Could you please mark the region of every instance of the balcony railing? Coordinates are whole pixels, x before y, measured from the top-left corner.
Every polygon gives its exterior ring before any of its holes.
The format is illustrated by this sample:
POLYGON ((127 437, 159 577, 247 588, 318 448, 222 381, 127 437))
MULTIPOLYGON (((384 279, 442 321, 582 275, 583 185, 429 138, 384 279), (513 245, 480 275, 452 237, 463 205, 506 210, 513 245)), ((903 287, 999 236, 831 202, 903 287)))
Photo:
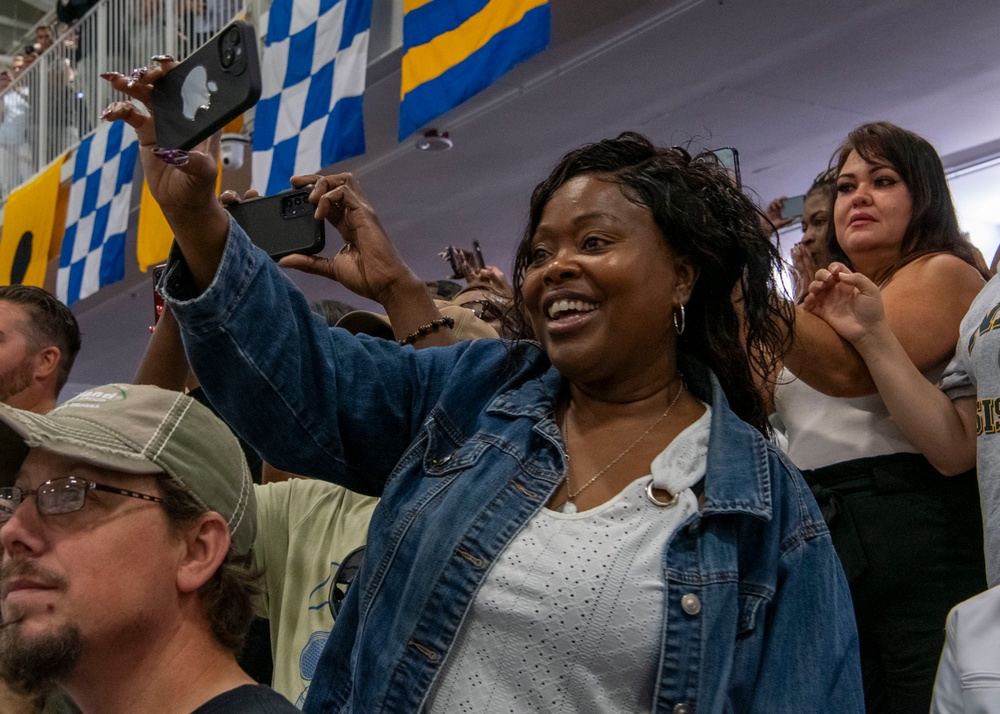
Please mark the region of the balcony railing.
POLYGON ((62 154, 73 148, 98 126, 102 109, 117 96, 98 74, 109 71, 130 72, 133 68, 149 64, 153 55, 166 53, 182 59, 237 17, 244 14, 253 23, 270 5, 270 0, 103 0, 77 23, 64 33, 28 67, 18 74, 11 85, 0 94, 0 200, 62 154))

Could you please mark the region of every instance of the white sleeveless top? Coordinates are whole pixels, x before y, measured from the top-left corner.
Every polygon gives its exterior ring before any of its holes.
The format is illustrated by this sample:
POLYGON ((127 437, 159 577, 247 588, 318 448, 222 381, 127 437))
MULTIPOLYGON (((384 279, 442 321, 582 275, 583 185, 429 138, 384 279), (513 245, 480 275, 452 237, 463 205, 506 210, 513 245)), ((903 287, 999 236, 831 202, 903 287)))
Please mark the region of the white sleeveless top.
POLYGON ((664 545, 675 529, 697 510, 698 500, 690 489, 705 473, 712 410, 706 408, 706 414, 686 429, 652 461, 651 474, 636 480, 610 501, 586 511, 566 515, 544 508, 534 516, 501 554, 476 595, 426 703, 426 712, 510 712, 593 712, 602 714, 651 712, 660 654, 664 612, 664 545), (645 489, 649 482, 681 496, 674 507, 656 507, 647 498, 645 489))
MULTIPOLYGON (((813 469, 855 459, 899 453, 917 453, 891 417, 879 393, 857 398, 840 398, 827 396, 809 386, 785 369, 779 377, 774 400, 777 413, 784 425, 788 443, 787 453, 792 462, 800 469, 813 469)), ((934 375, 925 374, 933 383, 939 379, 941 370, 937 369, 934 375)))

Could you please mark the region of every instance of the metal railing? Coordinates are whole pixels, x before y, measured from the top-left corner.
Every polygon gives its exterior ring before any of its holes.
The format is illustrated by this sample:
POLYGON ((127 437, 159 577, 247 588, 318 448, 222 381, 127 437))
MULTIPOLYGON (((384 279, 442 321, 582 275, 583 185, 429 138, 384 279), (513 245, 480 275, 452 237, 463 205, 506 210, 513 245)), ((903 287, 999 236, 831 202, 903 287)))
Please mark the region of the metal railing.
POLYGON ((119 97, 98 74, 108 71, 130 72, 134 68, 148 64, 154 54, 169 54, 183 59, 234 19, 244 13, 254 23, 270 5, 270 0, 103 0, 78 22, 57 38, 56 42, 16 76, 10 86, 0 94, 0 202, 11 191, 77 144, 98 126, 103 108, 119 97))

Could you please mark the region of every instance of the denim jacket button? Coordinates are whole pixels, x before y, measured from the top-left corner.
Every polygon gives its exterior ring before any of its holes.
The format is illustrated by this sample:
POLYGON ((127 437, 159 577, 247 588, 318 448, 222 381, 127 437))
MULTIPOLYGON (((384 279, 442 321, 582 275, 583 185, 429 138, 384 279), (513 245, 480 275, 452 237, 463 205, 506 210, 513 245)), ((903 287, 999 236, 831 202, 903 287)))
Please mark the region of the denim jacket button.
POLYGON ((680 703, 675 705, 672 711, 675 714, 689 714, 691 710, 689 706, 684 703, 680 703))
MULTIPOLYGON (((696 615, 700 613, 701 609, 701 603, 699 597, 691 593, 689 593, 682 596, 681 601, 682 610, 689 615, 696 615)), ((679 711, 675 707, 675 712, 679 711)), ((687 711, 686 707, 683 711, 687 711)), ((680 706, 687 706, 685 705, 677 705, 680 706)))

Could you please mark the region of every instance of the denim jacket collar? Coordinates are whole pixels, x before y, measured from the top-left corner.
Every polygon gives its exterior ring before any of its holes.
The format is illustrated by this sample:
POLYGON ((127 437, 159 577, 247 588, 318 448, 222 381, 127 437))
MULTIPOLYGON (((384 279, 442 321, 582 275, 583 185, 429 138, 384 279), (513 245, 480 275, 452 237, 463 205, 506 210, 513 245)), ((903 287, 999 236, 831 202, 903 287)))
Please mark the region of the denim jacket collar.
POLYGON ((752 515, 769 522, 773 515, 772 495, 769 486, 766 440, 758 431, 733 413, 716 375, 696 359, 681 354, 679 362, 689 388, 696 397, 712 404, 713 411, 708 461, 706 473, 704 500, 701 510, 704 515, 735 513, 752 515), (735 455, 742 455, 742 468, 737 470, 731 467, 735 455))
MULTIPOLYGON (((712 422, 702 515, 734 513, 747 514, 769 521, 772 517, 772 503, 768 480, 767 453, 764 437, 755 429, 734 414, 715 374, 695 358, 681 354, 678 359, 687 385, 693 396, 712 405, 712 422), (738 470, 731 469, 734 454, 744 454, 745 468, 738 470), (753 460, 746 460, 745 454, 753 454, 753 460), (724 433, 726 442, 720 441, 724 433)), ((513 417, 530 417, 538 422, 536 429, 561 448, 561 437, 552 416, 564 377, 551 367, 537 378, 501 392, 488 407, 488 412, 513 417)))

